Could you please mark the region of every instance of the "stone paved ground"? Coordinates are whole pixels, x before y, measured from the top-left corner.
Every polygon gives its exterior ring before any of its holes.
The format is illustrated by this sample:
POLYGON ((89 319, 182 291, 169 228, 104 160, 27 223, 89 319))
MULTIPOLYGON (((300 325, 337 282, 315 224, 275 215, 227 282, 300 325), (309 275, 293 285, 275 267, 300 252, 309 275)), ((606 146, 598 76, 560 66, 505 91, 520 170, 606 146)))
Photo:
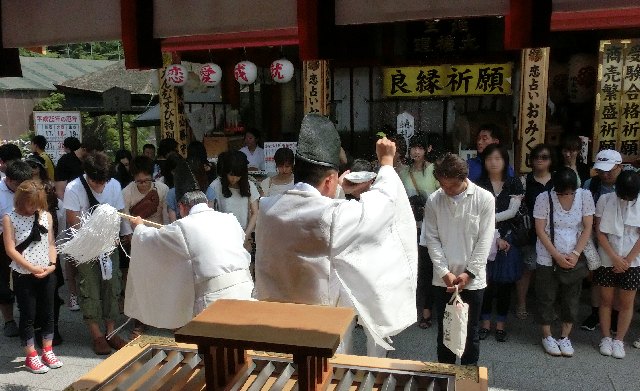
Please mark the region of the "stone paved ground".
MULTIPOLYGON (((488 367, 491 390, 516 390, 521 391, 556 390, 621 390, 640 391, 640 350, 627 346, 627 358, 620 360, 601 356, 598 351, 599 333, 575 330, 572 337, 576 354, 574 358, 556 358, 545 355, 539 344, 540 337, 533 319, 523 321, 513 320, 509 326, 509 342, 497 343, 491 334, 482 344, 480 364, 488 367)), ((79 312, 71 312, 63 306, 61 325, 65 343, 57 348, 56 352, 64 363, 63 367, 43 375, 35 375, 26 371, 23 366, 24 357, 17 338, 10 339, 0 336, 0 390, 24 391, 31 390, 61 390, 103 360, 94 355, 88 343, 89 337, 79 312)), ((391 353, 390 357, 432 361, 436 359, 435 348, 435 327, 428 330, 423 330, 413 326, 394 339, 397 350, 391 353)), ((636 314, 628 340, 629 342, 640 337, 640 315, 636 314)), ((364 354, 364 335, 357 329, 355 341, 356 353, 364 354)), ((583 312, 587 313, 588 307, 583 304, 583 312)))

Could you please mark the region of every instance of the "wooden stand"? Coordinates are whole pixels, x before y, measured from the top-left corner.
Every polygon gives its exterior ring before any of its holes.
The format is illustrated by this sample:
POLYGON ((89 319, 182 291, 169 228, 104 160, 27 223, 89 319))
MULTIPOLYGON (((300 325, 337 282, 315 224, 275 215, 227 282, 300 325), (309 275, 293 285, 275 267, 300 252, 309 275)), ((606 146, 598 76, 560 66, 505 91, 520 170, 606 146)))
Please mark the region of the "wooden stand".
POLYGON ((176 341, 197 344, 199 352, 204 356, 206 384, 206 389, 210 391, 219 391, 228 390, 239 378, 252 362, 246 355, 246 349, 292 354, 293 360, 297 367, 299 391, 320 391, 326 389, 332 370, 328 359, 333 356, 341 340, 352 324, 354 316, 353 310, 348 308, 251 301, 229 300, 218 300, 175 334, 176 341))

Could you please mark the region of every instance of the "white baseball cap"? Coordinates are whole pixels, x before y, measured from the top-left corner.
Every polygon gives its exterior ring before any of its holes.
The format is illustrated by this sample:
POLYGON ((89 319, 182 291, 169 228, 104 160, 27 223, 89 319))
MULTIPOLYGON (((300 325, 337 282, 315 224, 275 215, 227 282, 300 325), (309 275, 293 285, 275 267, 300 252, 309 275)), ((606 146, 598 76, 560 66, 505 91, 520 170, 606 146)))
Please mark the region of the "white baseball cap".
POLYGON ((596 156, 595 162, 593 168, 597 170, 605 171, 607 172, 611 170, 618 164, 622 164, 622 158, 620 153, 614 150, 601 150, 596 156))

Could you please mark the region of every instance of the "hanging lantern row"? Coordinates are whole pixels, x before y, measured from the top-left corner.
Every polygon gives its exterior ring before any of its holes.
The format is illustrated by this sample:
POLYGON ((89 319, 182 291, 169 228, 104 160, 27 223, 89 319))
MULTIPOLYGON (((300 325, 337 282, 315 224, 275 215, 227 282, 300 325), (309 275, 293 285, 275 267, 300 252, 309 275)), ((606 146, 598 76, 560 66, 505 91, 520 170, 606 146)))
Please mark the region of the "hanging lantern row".
MULTIPOLYGON (((287 83, 293 78, 294 72, 294 66, 289 60, 281 59, 271 63, 270 68, 270 74, 273 81, 277 83, 287 83)), ((257 66, 253 63, 249 61, 241 61, 234 66, 234 77, 237 82, 242 85, 248 85, 254 83, 257 78, 257 66)), ((172 64, 166 68, 164 78, 168 86, 180 87, 184 86, 188 80, 189 71, 186 66, 179 64, 172 64)), ((214 63, 208 63, 201 66, 198 73, 198 78, 203 85, 211 87, 218 85, 222 77, 222 70, 220 66, 214 63)))

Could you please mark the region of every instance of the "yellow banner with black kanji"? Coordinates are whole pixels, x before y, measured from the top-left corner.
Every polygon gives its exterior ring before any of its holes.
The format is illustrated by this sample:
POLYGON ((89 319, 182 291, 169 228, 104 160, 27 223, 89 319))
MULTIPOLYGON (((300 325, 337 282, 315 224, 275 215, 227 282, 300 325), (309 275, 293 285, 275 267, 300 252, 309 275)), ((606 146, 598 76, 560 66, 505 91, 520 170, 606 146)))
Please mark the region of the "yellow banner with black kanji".
POLYGON ((620 152, 624 161, 633 161, 640 158, 640 39, 623 39, 621 40, 605 40, 600 42, 598 78, 598 90, 596 98, 593 153, 594 157, 600 150, 609 149, 614 149, 620 152))
POLYGON ((412 67, 393 67, 383 68, 383 96, 388 97, 417 97, 475 95, 492 95, 511 94, 512 64, 508 63, 496 64, 447 65, 412 67))

